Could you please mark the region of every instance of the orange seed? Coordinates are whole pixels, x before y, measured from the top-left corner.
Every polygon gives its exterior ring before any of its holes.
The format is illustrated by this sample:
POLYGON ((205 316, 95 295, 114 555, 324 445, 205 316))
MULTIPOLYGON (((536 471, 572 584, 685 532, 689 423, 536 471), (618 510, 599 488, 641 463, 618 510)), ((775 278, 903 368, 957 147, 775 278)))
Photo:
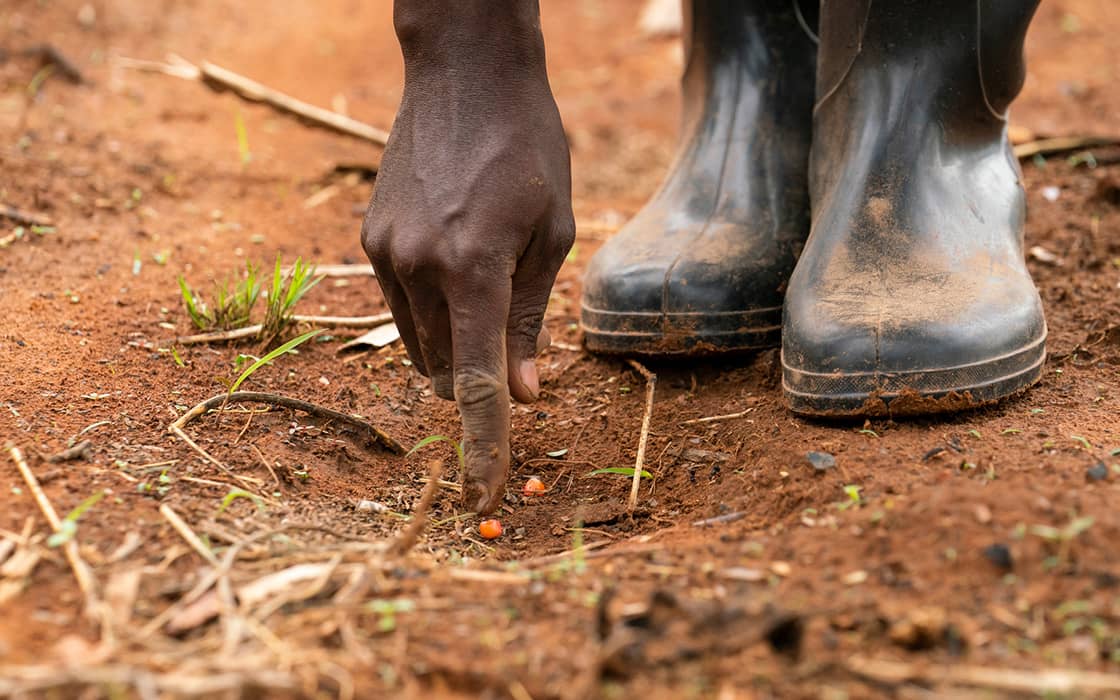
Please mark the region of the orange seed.
POLYGON ((489 520, 482 521, 479 526, 479 532, 482 537, 486 539, 495 539, 501 536, 503 529, 499 520, 495 519, 487 519, 489 520))
POLYGON ((548 489, 543 482, 537 477, 530 477, 523 486, 523 494, 526 496, 534 496, 542 494, 548 489))

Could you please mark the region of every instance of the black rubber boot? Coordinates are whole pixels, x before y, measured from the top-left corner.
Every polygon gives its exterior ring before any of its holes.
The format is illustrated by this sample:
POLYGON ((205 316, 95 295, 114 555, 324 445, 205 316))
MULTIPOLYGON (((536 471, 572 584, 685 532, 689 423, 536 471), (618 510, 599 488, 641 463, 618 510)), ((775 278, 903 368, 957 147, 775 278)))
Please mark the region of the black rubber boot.
POLYGON ((817 12, 802 14, 793 0, 685 0, 684 120, 682 144, 669 175, 658 193, 625 228, 604 245, 588 267, 583 288, 582 315, 586 344, 592 351, 659 355, 733 351, 778 345, 784 288, 809 230, 807 179, 816 65, 815 48, 805 26, 815 22, 817 12))
POLYGON ((1045 354, 1046 327, 1039 296, 1024 263, 1022 240, 1025 208, 1021 174, 1006 137, 1006 109, 1023 84, 1023 37, 1039 0, 890 0, 823 0, 821 18, 820 63, 810 178, 813 229, 789 285, 784 317, 782 354, 785 392, 794 412, 815 415, 899 415, 957 410, 993 402, 1027 388, 1039 378, 1045 354))

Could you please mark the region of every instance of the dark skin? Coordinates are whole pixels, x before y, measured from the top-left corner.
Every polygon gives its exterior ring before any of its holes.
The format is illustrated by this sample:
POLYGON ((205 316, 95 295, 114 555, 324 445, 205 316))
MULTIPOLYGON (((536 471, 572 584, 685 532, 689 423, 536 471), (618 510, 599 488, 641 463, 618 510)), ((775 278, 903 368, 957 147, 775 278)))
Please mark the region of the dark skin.
POLYGON ((574 238, 568 146, 547 78, 538 0, 395 0, 394 22, 406 66, 403 96, 362 231, 362 241, 414 365, 431 380, 435 394, 458 403, 463 426, 466 465, 463 480, 464 507, 489 514, 500 506, 509 469, 510 398, 531 403, 540 391, 534 357, 550 342, 541 325, 552 285, 574 238))

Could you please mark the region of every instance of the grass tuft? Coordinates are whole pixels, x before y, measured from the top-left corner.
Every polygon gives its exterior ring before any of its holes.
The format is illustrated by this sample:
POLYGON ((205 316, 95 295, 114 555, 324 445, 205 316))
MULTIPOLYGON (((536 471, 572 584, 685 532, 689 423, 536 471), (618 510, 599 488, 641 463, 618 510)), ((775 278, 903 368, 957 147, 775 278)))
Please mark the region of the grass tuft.
POLYGON ((228 280, 215 285, 213 297, 210 303, 189 287, 184 277, 180 275, 178 281, 184 307, 195 326, 203 331, 229 330, 243 327, 250 324, 252 311, 260 296, 261 290, 257 267, 247 261, 245 277, 234 283, 228 280))

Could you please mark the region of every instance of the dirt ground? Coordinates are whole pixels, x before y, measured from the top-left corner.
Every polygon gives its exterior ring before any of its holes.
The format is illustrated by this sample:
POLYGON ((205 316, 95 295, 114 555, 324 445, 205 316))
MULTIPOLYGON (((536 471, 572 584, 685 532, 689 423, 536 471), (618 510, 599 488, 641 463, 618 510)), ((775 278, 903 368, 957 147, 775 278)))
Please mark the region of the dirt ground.
MULTIPOLYGON (((364 262, 357 234, 372 182, 333 173, 337 164, 377 162, 375 146, 320 131, 186 80, 121 67, 120 57, 163 61, 168 53, 215 62, 281 90, 387 128, 399 98, 402 74, 388 0, 284 3, 5 0, 0 15, 0 203, 51 217, 53 230, 30 232, 0 248, 0 444, 19 446, 62 515, 97 491, 108 494, 81 518, 75 539, 106 603, 89 614, 62 549, 45 545, 50 530, 5 449, 0 469, 0 694, 84 698, 132 696, 610 698, 1084 697, 1094 691, 1120 698, 1120 411, 1120 160, 1115 147, 1023 162, 1030 207, 1026 238, 1050 326, 1050 360, 1036 389, 996 407, 941 419, 836 424, 798 420, 782 407, 777 354, 651 367, 659 377, 639 509, 625 516, 629 478, 589 472, 634 464, 644 406, 645 382, 626 362, 579 351, 578 301, 580 273, 593 251, 654 191, 673 153, 678 107, 679 42, 636 32, 640 0, 548 2, 543 9, 553 85, 571 139, 579 239, 557 285, 546 323, 559 344, 543 357, 541 401, 514 411, 514 466, 500 540, 482 541, 474 519, 459 517, 453 486, 438 492, 429 531, 403 560, 383 550, 418 501, 430 457, 449 458, 448 483, 459 479, 448 447, 437 445, 406 459, 365 444, 338 426, 285 410, 204 417, 186 431, 225 465, 219 469, 166 431, 170 422, 235 376, 234 359, 250 345, 174 346, 192 327, 179 299, 178 274, 198 288, 239 273, 247 261, 364 262), (22 50, 46 42, 64 52, 88 79, 75 85, 22 50), (217 579, 217 619, 163 624, 217 579), (160 512, 168 504, 230 569, 208 562, 160 512), (312 573, 253 598, 249 582, 302 564, 312 573), (79 439, 92 442, 86 457, 56 464, 45 460, 79 439), (536 474, 552 489, 524 499, 519 486, 536 474), (818 474, 807 453, 834 454, 837 466, 818 474), (248 488, 268 502, 240 498, 221 509, 233 489, 248 488), (376 501, 402 517, 355 508, 360 500, 376 501), (739 418, 700 423, 687 421, 749 410, 739 418)), ((1029 77, 1012 122, 1038 136, 1120 136, 1120 4, 1103 0, 1046 0, 1028 39, 1029 77)), ((399 346, 355 357, 338 353, 345 332, 333 332, 255 374, 245 388, 280 393, 362 416, 408 446, 429 435, 458 435, 455 406, 436 399, 399 346)), ((304 313, 364 316, 386 310, 372 277, 323 281, 300 305, 304 313)), ((18 224, 0 217, 0 239, 18 224)))

